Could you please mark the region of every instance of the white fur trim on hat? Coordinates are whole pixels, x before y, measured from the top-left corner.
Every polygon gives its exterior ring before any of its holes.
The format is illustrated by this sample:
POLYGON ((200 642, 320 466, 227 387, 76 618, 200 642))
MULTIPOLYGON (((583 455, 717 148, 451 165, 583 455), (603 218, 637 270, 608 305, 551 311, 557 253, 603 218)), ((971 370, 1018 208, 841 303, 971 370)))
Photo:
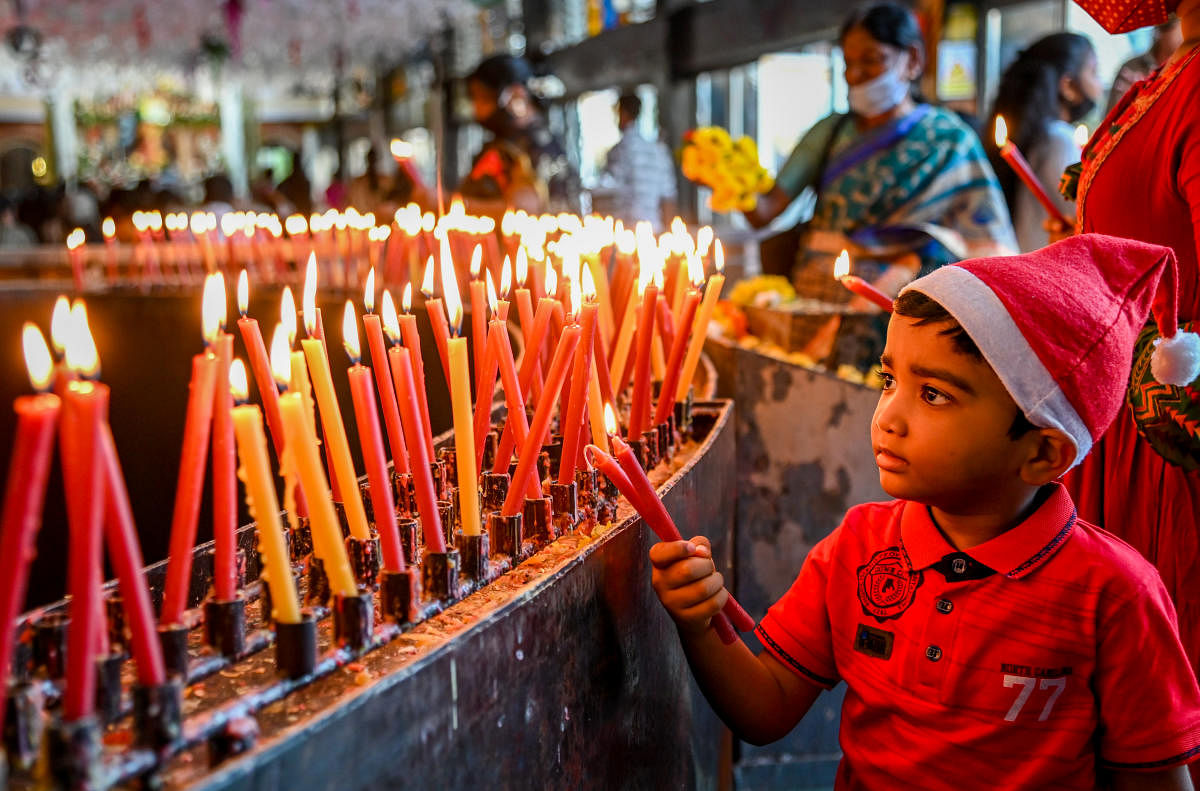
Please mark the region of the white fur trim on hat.
POLYGON ((1151 370, 1155 379, 1161 383, 1181 387, 1189 385, 1200 376, 1200 336, 1193 332, 1177 330, 1172 338, 1160 337, 1153 342, 1155 347, 1151 357, 1151 370))
POLYGON ((1087 454, 1093 443, 1091 431, 1036 354, 996 294, 978 277, 964 268, 952 265, 942 267, 910 284, 900 292, 917 291, 940 303, 968 333, 1026 417, 1037 427, 1060 429, 1073 440, 1077 450, 1074 464, 1079 464, 1087 454))

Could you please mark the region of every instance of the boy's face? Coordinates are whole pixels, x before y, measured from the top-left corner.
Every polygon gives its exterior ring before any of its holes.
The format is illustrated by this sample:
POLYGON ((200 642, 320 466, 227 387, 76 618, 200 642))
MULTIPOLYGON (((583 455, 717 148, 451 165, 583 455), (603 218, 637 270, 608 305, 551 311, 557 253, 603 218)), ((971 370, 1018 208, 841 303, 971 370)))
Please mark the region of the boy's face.
POLYGON ((1005 502, 1025 486, 1020 477, 1021 465, 1030 456, 1030 435, 1013 440, 1007 435, 1017 413, 1016 405, 989 364, 957 350, 950 338, 940 333, 948 327, 944 322, 918 326, 915 319, 893 314, 882 359, 883 388, 872 420, 871 439, 883 489, 891 496, 923 503, 950 513, 963 514, 986 512, 992 504, 1005 502))

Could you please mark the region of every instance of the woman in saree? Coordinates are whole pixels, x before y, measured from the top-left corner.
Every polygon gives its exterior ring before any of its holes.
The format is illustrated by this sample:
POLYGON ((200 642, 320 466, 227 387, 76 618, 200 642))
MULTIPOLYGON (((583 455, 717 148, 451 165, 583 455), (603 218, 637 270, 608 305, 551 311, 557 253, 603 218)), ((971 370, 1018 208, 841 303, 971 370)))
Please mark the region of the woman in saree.
MULTIPOLYGON (((755 228, 769 224, 809 187, 817 194, 812 218, 804 230, 794 276, 800 294, 836 302, 843 291, 832 278, 833 260, 842 249, 849 249, 858 274, 892 296, 913 277, 962 258, 1016 252, 1017 246, 1004 197, 976 133, 951 112, 914 100, 911 84, 920 76, 925 59, 919 23, 909 8, 885 1, 854 12, 840 32, 851 113, 827 116, 804 135, 778 174, 775 186, 746 217, 755 228)), ((860 365, 882 350, 882 336, 856 356, 860 365)))

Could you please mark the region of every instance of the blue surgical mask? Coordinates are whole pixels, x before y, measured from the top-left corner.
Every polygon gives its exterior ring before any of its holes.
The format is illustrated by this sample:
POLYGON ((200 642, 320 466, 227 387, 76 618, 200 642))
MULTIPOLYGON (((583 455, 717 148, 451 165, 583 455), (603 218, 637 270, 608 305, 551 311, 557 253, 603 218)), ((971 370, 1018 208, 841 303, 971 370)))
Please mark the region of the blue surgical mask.
POLYGON ((848 98, 850 109, 857 115, 868 118, 877 116, 887 112, 897 106, 909 95, 911 88, 910 82, 901 75, 900 63, 865 83, 849 87, 848 98))

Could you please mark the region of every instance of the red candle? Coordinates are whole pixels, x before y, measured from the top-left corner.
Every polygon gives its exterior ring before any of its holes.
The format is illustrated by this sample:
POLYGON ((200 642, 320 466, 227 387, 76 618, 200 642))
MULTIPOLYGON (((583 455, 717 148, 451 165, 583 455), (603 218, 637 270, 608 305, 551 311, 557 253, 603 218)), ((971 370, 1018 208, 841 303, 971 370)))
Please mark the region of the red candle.
POLYGON ((693 288, 686 293, 681 313, 680 330, 675 336, 670 353, 654 419, 655 425, 665 423, 674 410, 677 389, 684 357, 688 345, 689 335, 686 330, 691 327, 700 298, 699 292, 693 288))
POLYGON ((638 440, 649 427, 649 412, 651 368, 650 354, 658 296, 658 288, 652 283, 646 286, 642 298, 637 329, 637 351, 634 372, 634 385, 628 431, 628 438, 638 440))
MULTIPOLYGON (((0 525, 0 733, 3 733, 6 705, 5 700, 15 634, 15 621, 25 599, 29 566, 34 554, 35 540, 41 522, 46 484, 53 451, 53 442, 61 406, 60 397, 49 393, 18 397, 13 404, 17 421, 0 525)), ((27 363, 35 389, 44 390, 53 382, 54 371, 50 355, 40 331, 28 322, 23 331, 27 363)))
POLYGON ((206 464, 207 449, 213 414, 213 391, 217 374, 217 359, 210 351, 194 355, 172 523, 169 554, 160 623, 164 625, 180 625, 186 607, 196 529, 206 464))
POLYGON ((232 362, 233 339, 231 334, 221 332, 216 341, 217 372, 214 396, 215 401, 212 433, 214 568, 214 596, 217 601, 225 602, 234 600, 237 594, 236 573, 237 482, 236 477, 236 450, 232 418, 233 401, 229 385, 229 368, 232 362))
POLYGON ((671 313, 670 307, 664 294, 660 294, 657 303, 657 322, 658 332, 662 340, 664 347, 664 351, 669 350, 673 347, 674 341, 675 330, 671 313))
POLYGON ((475 374, 476 392, 482 389, 482 381, 485 374, 487 319, 487 299, 484 280, 481 275, 482 250, 480 246, 476 245, 472 254, 470 266, 471 279, 468 285, 471 311, 471 351, 475 374))
MULTIPOLYGON (((63 719, 70 723, 93 714, 95 703, 95 648, 103 626, 100 619, 101 579, 101 540, 103 525, 104 494, 102 444, 102 429, 107 407, 109 392, 106 386, 91 382, 73 382, 66 388, 63 398, 61 445, 70 539, 68 550, 68 592, 70 596, 66 682, 63 698, 63 719)), ((205 394, 211 404, 211 390, 205 394)))
MULTIPOLYGON (((503 473, 508 471, 513 443, 524 445, 528 431, 527 415, 525 413, 525 404, 515 366, 506 326, 503 321, 495 320, 490 323, 489 332, 489 352, 497 360, 504 391, 508 413, 506 421, 506 436, 513 438, 503 456, 498 452, 493 472, 503 473)), ((526 497, 533 498, 540 496, 540 490, 535 480, 528 478, 526 497)))
POLYGON ((103 427, 102 436, 105 485, 105 517, 104 526, 108 555, 118 577, 124 610, 131 636, 131 648, 136 663, 139 683, 150 687, 166 682, 166 672, 161 648, 154 625, 153 609, 143 570, 144 565, 127 490, 110 428, 106 423, 103 427))
MULTIPOLYGON (((385 345, 380 317, 373 313, 373 289, 368 287, 365 302, 367 312, 363 317, 363 324, 366 334, 385 424, 394 467, 397 472, 404 473, 409 472, 408 455, 400 422, 400 417, 392 383, 388 381, 388 370, 385 345)), ((368 276, 368 284, 373 280, 373 270, 368 276)))
POLYGON ((849 274, 850 264, 848 251, 843 250, 836 260, 834 266, 834 275, 844 287, 856 294, 868 300, 885 311, 892 312, 893 306, 893 299, 863 279, 849 274))
POLYGON ((579 327, 573 326, 565 329, 559 340, 554 359, 547 377, 546 385, 534 415, 533 421, 518 458, 518 464, 502 509, 503 516, 512 516, 520 511, 524 494, 527 490, 528 480, 534 473, 542 439, 548 430, 555 401, 554 397, 566 376, 568 362, 579 340, 579 327))
POLYGON ((561 429, 563 445, 560 463, 558 484, 566 484, 574 481, 576 465, 581 445, 581 431, 583 427, 591 373, 598 306, 593 300, 583 305, 580 314, 580 340, 576 348, 571 375, 569 399, 561 429))
POLYGON ((594 335, 594 365, 600 389, 602 401, 607 404, 615 403, 609 368, 610 364, 606 350, 602 332, 597 331, 594 335))
POLYGON ((370 369, 360 364, 359 358, 360 352, 352 304, 347 301, 344 344, 353 364, 347 374, 349 381, 361 448, 367 472, 374 520, 380 540, 384 570, 395 572, 404 571, 405 565, 394 509, 393 492, 387 468, 379 422, 375 409, 375 396, 370 369))
MULTIPOLYGON (((526 337, 526 346, 523 354, 518 383, 521 388, 523 400, 528 403, 532 398, 532 383, 536 372, 540 371, 539 361, 540 351, 553 311, 554 300, 542 299, 539 303, 532 330, 526 337)), ((499 445, 495 464, 493 471, 498 473, 507 472, 513 452, 517 446, 512 427, 506 423, 499 445)))
POLYGON ((436 502, 430 466, 430 456, 426 455, 425 446, 420 437, 420 421, 413 377, 413 359, 420 351, 392 346, 388 354, 403 425, 408 445, 415 493, 426 546, 429 552, 444 553, 446 549, 436 502))
POLYGON ((450 381, 448 355, 449 326, 442 299, 438 298, 426 298, 426 308, 429 318, 447 386, 450 387, 450 381))
POLYGON ((412 354, 413 375, 416 389, 421 420, 419 426, 425 445, 427 458, 434 459, 434 451, 422 354, 421 343, 415 315, 410 313, 411 299, 411 284, 405 287, 403 307, 404 313, 399 317, 398 322, 404 345, 412 354))
POLYGON ((1014 143, 1008 140, 1007 127, 1003 116, 997 116, 995 127, 995 139, 1000 155, 1012 168, 1016 174, 1043 207, 1049 218, 1057 221, 1067 228, 1074 228, 1074 222, 1063 215, 1047 193, 1023 155, 1014 143))
POLYGON ((246 315, 248 306, 248 283, 244 272, 239 276, 238 289, 238 304, 240 316, 238 326, 264 409, 267 424, 277 456, 281 456, 284 444, 284 438, 278 402, 278 393, 272 374, 269 359, 258 321, 246 315), (243 284, 247 289, 243 294, 243 284))

